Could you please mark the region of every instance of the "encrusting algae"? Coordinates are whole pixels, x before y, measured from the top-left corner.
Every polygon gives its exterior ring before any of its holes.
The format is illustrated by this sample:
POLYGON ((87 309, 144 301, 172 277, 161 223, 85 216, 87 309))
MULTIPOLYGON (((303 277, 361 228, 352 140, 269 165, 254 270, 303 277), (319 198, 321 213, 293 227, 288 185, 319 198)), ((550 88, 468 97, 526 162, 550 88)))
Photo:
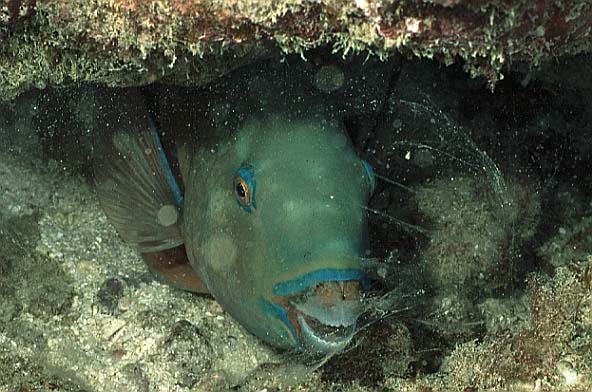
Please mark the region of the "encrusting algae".
POLYGON ((588 51, 592 6, 585 0, 522 2, 479 1, 411 2, 365 0, 352 2, 329 0, 314 2, 284 0, 271 2, 262 0, 204 2, 200 1, 86 0, 3 0, 0 5, 0 100, 7 101, 32 88, 61 87, 83 82, 94 82, 112 86, 146 85, 157 80, 188 85, 201 85, 240 66, 271 55, 298 53, 304 57, 309 49, 328 47, 339 56, 360 52, 382 58, 398 53, 436 59, 448 65, 462 59, 465 68, 473 76, 485 76, 493 84, 500 78, 502 69, 509 63, 524 62, 531 67, 562 55, 572 55, 588 51))

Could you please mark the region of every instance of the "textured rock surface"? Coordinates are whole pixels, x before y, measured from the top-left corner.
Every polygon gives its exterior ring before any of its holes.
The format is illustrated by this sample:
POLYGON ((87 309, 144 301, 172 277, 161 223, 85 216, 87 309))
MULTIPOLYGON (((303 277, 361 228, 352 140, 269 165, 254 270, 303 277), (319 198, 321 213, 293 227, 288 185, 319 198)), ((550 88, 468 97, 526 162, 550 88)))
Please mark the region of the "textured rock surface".
POLYGON ((556 56, 589 51, 592 20, 592 5, 589 0, 531 1, 489 0, 385 1, 363 0, 348 2, 329 0, 314 2, 291 0, 272 1, 258 0, 199 1, 195 0, 162 1, 158 0, 2 0, 0 10, 0 100, 9 100, 25 90, 88 81, 120 86, 149 83, 161 79, 187 84, 201 84, 255 58, 279 53, 278 48, 288 53, 303 53, 309 48, 328 46, 338 52, 365 51, 384 57, 395 51, 438 59, 448 64, 460 59, 465 60, 465 68, 473 75, 484 75, 493 83, 497 81, 504 64, 520 61, 533 65, 556 56))

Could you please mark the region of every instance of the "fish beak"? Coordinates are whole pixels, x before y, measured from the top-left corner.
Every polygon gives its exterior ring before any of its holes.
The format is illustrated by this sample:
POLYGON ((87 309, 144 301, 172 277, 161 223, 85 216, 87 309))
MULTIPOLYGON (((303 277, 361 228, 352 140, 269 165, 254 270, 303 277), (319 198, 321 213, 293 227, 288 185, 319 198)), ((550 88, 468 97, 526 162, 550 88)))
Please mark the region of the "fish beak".
POLYGON ((339 282, 328 282, 322 283, 300 297, 294 298, 289 301, 294 309, 301 341, 306 350, 325 354, 338 352, 343 350, 353 337, 356 330, 356 322, 363 310, 361 298, 361 284, 357 281, 341 281, 339 282))
POLYGON ((285 313, 282 319, 293 336, 301 350, 313 354, 332 354, 342 351, 352 339, 356 331, 356 322, 363 311, 363 281, 358 278, 362 277, 359 270, 333 270, 331 276, 334 280, 317 281, 310 277, 319 272, 307 275, 299 279, 313 283, 297 291, 283 296, 275 302, 276 306, 281 306, 285 313))

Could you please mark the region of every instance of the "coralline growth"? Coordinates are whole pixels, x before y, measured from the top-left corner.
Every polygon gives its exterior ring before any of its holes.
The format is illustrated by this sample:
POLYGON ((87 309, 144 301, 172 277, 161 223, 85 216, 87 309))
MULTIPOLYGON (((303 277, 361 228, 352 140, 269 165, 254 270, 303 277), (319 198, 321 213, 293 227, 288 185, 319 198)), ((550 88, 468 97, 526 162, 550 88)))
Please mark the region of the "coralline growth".
POLYGON ((531 1, 477 0, 387 1, 359 0, 348 2, 334 0, 310 1, 286 0, 273 1, 251 0, 200 1, 196 0, 0 0, 0 100, 9 100, 27 89, 60 86, 81 82, 95 82, 115 86, 140 85, 159 80, 183 84, 200 84, 254 59, 282 52, 305 54, 307 49, 325 46, 341 54, 364 51, 384 58, 396 52, 437 59, 447 64, 462 58, 466 69, 473 76, 485 76, 492 85, 498 80, 505 65, 511 62, 525 62, 531 66, 555 57, 589 51, 592 20, 592 3, 588 0, 531 1))

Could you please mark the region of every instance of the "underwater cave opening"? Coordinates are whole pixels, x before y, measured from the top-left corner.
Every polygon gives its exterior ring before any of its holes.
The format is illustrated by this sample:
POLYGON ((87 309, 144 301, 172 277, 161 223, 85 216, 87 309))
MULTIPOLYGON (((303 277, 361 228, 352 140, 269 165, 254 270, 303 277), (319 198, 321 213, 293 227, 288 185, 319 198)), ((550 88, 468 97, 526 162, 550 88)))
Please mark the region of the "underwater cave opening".
MULTIPOLYGON (((445 68, 431 61, 397 59, 383 62, 355 57, 342 58, 321 56, 308 62, 289 56, 282 64, 274 59, 240 69, 212 87, 193 88, 159 85, 142 88, 151 99, 153 112, 159 115, 158 96, 163 92, 200 100, 221 121, 236 111, 235 98, 257 90, 261 104, 273 105, 277 87, 266 85, 267 74, 288 71, 285 86, 297 86, 323 104, 344 125, 359 156, 369 162, 378 175, 376 189, 369 203, 368 217, 370 246, 366 254, 375 284, 365 301, 368 311, 363 320, 364 327, 344 354, 331 359, 322 371, 322 380, 344 384, 354 381, 367 386, 378 385, 393 377, 407 378, 440 371, 447 357, 459 344, 491 338, 505 331, 516 331, 528 324, 530 313, 527 295, 530 274, 534 272, 553 277, 557 269, 574 260, 584 260, 590 244, 590 228, 582 218, 590 216, 592 187, 587 179, 592 153, 590 90, 562 86, 541 72, 538 78, 526 84, 524 72, 512 72, 490 93, 484 81, 469 80, 458 66, 445 68), (220 90, 228 94, 229 102, 223 105, 220 90), (216 105, 208 102, 208 94, 214 94, 216 105)), ((18 98, 19 105, 2 109, 6 155, 38 148, 42 153, 39 162, 61 174, 90 176, 93 139, 100 131, 93 120, 100 107, 93 104, 95 92, 103 87, 84 85, 73 88, 29 92, 18 98)))

